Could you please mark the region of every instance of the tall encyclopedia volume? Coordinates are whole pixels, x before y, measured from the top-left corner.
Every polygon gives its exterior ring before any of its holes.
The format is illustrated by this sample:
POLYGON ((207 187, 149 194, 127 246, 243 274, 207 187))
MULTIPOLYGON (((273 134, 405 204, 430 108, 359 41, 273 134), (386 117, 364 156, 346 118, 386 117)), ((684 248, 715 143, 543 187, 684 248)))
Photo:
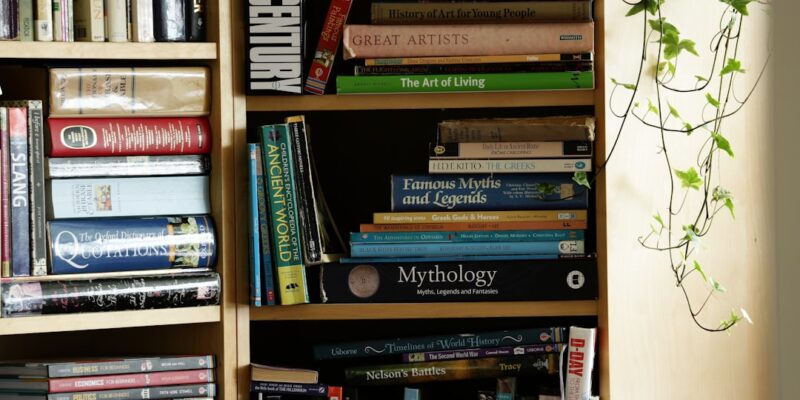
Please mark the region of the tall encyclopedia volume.
POLYGON ((89 116, 119 116, 123 117, 136 116, 193 116, 208 115, 210 108, 210 73, 208 67, 144 67, 140 68, 51 68, 50 73, 50 116, 66 117, 89 116))
POLYGON ((105 217, 210 214, 209 185, 208 176, 179 176, 175 177, 100 178, 78 179, 53 179, 49 182, 48 215, 50 219, 105 217))
POLYGON ((51 258, 51 273, 55 275, 64 274, 126 271, 152 269, 185 268, 210 268, 214 266, 216 257, 215 229, 211 218, 207 216, 190 217, 129 218, 90 220, 59 220, 49 222, 51 258))
POLYGON ((8 317, 89 312, 136 310, 203 306, 219 304, 220 294, 220 276, 214 272, 205 274, 189 274, 123 278, 112 278, 85 280, 47 281, 31 282, 2 282, 2 317, 8 317))
POLYGON ((303 12, 304 0, 274 0, 263 5, 246 7, 249 24, 246 37, 246 53, 248 58, 245 63, 246 89, 247 93, 252 95, 265 94, 301 94, 303 90, 303 66, 305 43, 305 36, 303 12))

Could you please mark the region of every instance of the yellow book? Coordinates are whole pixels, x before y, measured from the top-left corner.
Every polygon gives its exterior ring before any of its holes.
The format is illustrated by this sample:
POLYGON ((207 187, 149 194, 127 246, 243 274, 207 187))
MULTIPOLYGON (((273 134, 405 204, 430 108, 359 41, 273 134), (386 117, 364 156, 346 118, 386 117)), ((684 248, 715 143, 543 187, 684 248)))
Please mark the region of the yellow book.
POLYGON ((373 224, 379 224, 437 223, 480 222, 507 222, 558 221, 583 221, 587 219, 587 210, 523 210, 519 211, 488 211, 438 212, 397 212, 373 213, 373 224))

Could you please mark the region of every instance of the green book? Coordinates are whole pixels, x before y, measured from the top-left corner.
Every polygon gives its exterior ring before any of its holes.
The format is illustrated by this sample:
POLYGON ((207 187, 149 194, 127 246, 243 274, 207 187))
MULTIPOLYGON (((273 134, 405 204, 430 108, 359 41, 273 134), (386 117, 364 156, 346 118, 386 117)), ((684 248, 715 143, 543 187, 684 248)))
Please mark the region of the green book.
POLYGON ((272 251, 281 305, 309 303, 309 295, 302 255, 302 246, 297 205, 297 190, 295 186, 292 150, 287 123, 261 126, 262 161, 267 182, 268 206, 270 213, 271 237, 273 246, 272 251))
POLYGON ((593 89, 593 72, 588 70, 583 72, 542 72, 508 73, 464 74, 421 75, 352 76, 337 76, 337 94, 415 93, 462 92, 541 90, 572 89, 593 89))
POLYGON ((34 21, 33 16, 34 0, 19 0, 18 7, 19 41, 34 41, 34 21))

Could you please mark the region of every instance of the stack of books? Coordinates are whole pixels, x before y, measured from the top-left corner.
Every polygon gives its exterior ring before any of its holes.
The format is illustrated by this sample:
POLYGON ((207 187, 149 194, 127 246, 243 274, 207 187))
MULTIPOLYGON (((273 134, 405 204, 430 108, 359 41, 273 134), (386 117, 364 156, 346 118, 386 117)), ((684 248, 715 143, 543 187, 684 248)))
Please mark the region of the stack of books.
POLYGON ((205 18, 205 0, 2 0, 0 4, 0 40, 76 42, 201 42, 205 40, 206 23, 205 18))
POLYGON ((164 68, 117 68, 51 69, 49 137, 44 139, 42 101, 13 102, 0 109, 0 136, 2 140, 2 247, 0 253, 3 268, 0 303, 3 317, 65 313, 183 307, 219 304, 220 278, 213 270, 217 250, 214 225, 210 214, 208 154, 211 136, 208 120, 208 70, 204 68, 164 68), (169 87, 196 87, 196 91, 171 91, 169 87), (45 142, 49 157, 44 157, 45 142))
POLYGON ((178 357, 157 357, 122 359, 85 360, 48 362, 0 363, 0 398, 26 400, 64 400, 85 399, 108 400, 173 399, 216 399, 215 365, 213 356, 180 356, 178 357))
POLYGON ((396 302, 558 300, 593 299, 597 294, 595 259, 585 251, 589 189, 573 179, 576 172, 585 173, 591 170, 593 117, 548 117, 541 118, 442 121, 438 136, 430 146, 428 175, 392 175, 391 180, 391 212, 374 212, 372 224, 361 224, 360 231, 350 233, 350 257, 322 267, 322 300, 326 302, 396 302))
POLYGON ((328 385, 319 383, 317 370, 287 368, 256 364, 251 364, 251 391, 254 399, 263 400, 272 400, 304 398, 326 398, 330 400, 343 400, 343 388, 339 386, 328 385))
POLYGON ((364 60, 364 65, 355 66, 354 76, 337 76, 337 94, 369 93, 407 93, 462 92, 551 89, 577 89, 593 87, 593 39, 592 2, 588 0, 572 1, 534 1, 488 2, 456 1, 452 2, 378 1, 372 3, 370 25, 349 24, 343 28, 344 58, 364 60))

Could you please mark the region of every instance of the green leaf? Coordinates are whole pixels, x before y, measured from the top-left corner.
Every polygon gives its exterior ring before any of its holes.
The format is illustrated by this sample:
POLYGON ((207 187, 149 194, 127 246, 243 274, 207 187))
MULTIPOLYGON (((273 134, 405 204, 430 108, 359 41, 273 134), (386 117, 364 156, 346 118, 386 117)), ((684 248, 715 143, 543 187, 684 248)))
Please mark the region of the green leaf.
POLYGON ((729 58, 726 65, 720 72, 720 77, 730 73, 736 72, 741 73, 747 72, 741 68, 741 62, 733 58, 729 58))
POLYGON ((654 31, 658 32, 663 35, 664 34, 673 33, 677 35, 679 32, 677 28, 673 25, 665 21, 665 18, 661 18, 659 19, 652 19, 648 21, 650 26, 654 31))
POLYGON ((625 83, 618 82, 616 79, 612 78, 611 79, 612 83, 616 85, 622 86, 627 89, 631 90, 635 90, 636 88, 637 87, 633 84, 625 83))
POLYGON ((660 213, 658 213, 652 217, 659 223, 660 227, 663 228, 666 226, 661 216, 660 217, 660 213))
POLYGON ((641 0, 641 1, 633 6, 632 7, 626 14, 626 16, 632 16, 637 14, 645 10, 645 6, 646 0, 641 0))
POLYGON ((688 169, 683 171, 676 169, 674 170, 676 175, 681 181, 682 187, 692 189, 699 190, 701 185, 703 181, 693 166, 688 169))
POLYGON ((648 112, 652 112, 658 116, 660 116, 660 114, 658 108, 652 103, 650 99, 648 99, 648 112))
POLYGON ((708 81, 708 79, 704 77, 699 75, 695 75, 695 79, 696 78, 698 82, 708 81))
POLYGON ((666 0, 644 0, 646 4, 646 8, 648 12, 652 15, 656 15, 660 7, 664 2, 666 0))
POLYGON ((734 206, 733 202, 731 198, 727 198, 726 200, 725 198, 725 207, 728 208, 733 218, 735 219, 734 206))
POLYGON ((706 96, 706 98, 709 104, 716 108, 719 108, 720 104, 720 102, 716 99, 709 93, 707 93, 706 96))
POLYGON ((692 54, 696 56, 699 56, 695 48, 695 42, 691 40, 685 39, 686 40, 681 40, 678 44, 678 48, 681 50, 685 50, 692 54))
POLYGON ((726 290, 721 284, 713 279, 713 277, 709 277, 709 282, 714 290, 723 294, 726 290))
POLYGON ((670 73, 674 76, 676 73, 676 66, 674 63, 670 62, 668 62, 667 65, 670 73))
POLYGON ((578 184, 587 188, 591 189, 591 186, 588 180, 587 174, 584 172, 575 172, 572 178, 572 180, 578 184))
POLYGON ((680 119, 681 118, 677 110, 668 102, 667 103, 669 110, 670 115, 671 115, 676 118, 680 119))
POLYGON ((690 123, 686 122, 684 122, 684 128, 687 132, 686 131, 687 135, 691 135, 694 130, 694 129, 690 123))
POLYGON ((708 278, 704 271, 703 270, 700 265, 697 261, 694 261, 694 268, 702 277, 705 282, 708 282, 708 278))
POLYGON ((747 8, 747 5, 754 0, 719 0, 723 3, 728 4, 738 12, 743 15, 749 15, 747 8))
POLYGON ((693 225, 686 225, 682 227, 685 235, 682 239, 690 244, 692 248, 699 249, 701 243, 700 238, 701 237, 697 236, 696 227, 693 225))
POLYGON ((734 154, 731 148, 729 141, 725 138, 724 138, 722 134, 714 132, 712 136, 718 148, 726 152, 729 156, 733 158, 734 154))

